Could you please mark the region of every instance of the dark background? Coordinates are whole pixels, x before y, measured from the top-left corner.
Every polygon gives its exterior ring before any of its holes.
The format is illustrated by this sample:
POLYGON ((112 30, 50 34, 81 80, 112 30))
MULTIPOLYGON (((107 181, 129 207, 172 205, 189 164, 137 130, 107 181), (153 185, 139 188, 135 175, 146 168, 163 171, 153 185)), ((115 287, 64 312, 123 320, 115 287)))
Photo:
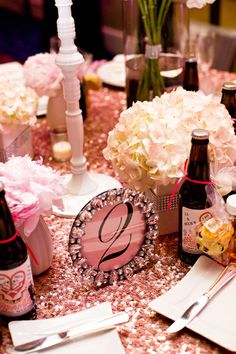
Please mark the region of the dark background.
MULTIPOLYGON (((0 6, 0 62, 6 62, 15 60, 22 63, 26 60, 28 56, 41 52, 49 51, 49 43, 50 37, 57 35, 57 28, 56 23, 58 15, 54 0, 46 0, 44 3, 44 15, 42 19, 38 19, 32 16, 31 10, 28 1, 24 1, 24 6, 23 13, 19 13, 0 6)), ((74 1, 71 10, 75 21, 76 33, 76 45, 81 48, 93 54, 94 59, 110 58, 111 54, 105 51, 101 31, 101 27, 100 0, 81 0, 79 1, 74 1)))

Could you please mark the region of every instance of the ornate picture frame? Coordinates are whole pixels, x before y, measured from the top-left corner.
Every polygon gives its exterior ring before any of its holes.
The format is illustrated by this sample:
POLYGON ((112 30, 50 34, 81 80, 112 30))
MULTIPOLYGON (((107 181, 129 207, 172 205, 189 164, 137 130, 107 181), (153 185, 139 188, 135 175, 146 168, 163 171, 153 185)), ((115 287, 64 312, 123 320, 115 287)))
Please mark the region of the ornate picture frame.
POLYGON ((158 215, 154 206, 146 197, 144 193, 137 192, 130 189, 119 188, 106 191, 93 198, 90 202, 85 205, 76 217, 73 223, 69 236, 69 253, 76 271, 85 278, 92 279, 95 286, 101 286, 114 283, 120 280, 129 279, 138 271, 146 266, 154 257, 155 242, 158 236, 158 215))

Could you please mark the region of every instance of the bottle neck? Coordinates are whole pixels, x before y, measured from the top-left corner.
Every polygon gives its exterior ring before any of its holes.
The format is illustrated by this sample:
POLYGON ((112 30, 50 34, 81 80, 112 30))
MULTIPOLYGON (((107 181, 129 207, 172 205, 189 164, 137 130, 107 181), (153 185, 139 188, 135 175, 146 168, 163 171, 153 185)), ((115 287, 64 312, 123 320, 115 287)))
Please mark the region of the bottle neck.
POLYGON ((187 172, 187 177, 194 180, 205 181, 210 181, 210 170, 208 156, 208 145, 207 143, 202 141, 197 141, 199 142, 192 143, 188 165, 187 172))
POLYGON ((223 90, 222 94, 221 103, 223 103, 228 111, 230 115, 232 118, 236 118, 236 93, 234 91, 224 92, 223 90))
POLYGON ((192 62, 185 64, 184 76, 183 83, 183 88, 186 90, 194 91, 198 91, 199 87, 198 71, 197 64, 198 63, 192 62))
POLYGON ((10 211, 4 196, 0 196, 0 240, 7 240, 11 238, 12 238, 13 235, 15 235, 16 231, 13 219, 10 211))

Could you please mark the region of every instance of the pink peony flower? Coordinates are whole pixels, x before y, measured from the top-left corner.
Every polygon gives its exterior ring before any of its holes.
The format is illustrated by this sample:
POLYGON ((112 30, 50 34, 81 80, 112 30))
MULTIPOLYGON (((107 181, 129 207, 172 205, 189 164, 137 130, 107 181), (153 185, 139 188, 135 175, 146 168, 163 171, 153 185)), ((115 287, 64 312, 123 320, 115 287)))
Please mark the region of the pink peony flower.
POLYGON ((50 212, 54 201, 60 201, 61 196, 65 193, 63 184, 64 178, 56 171, 49 167, 42 165, 42 161, 32 161, 28 155, 23 157, 12 157, 5 163, 0 163, 0 181, 4 184, 6 193, 6 198, 14 220, 16 227, 23 225, 25 234, 28 235, 32 232, 37 225, 40 215, 45 215, 50 212))
POLYGON ((24 64, 23 69, 24 76, 26 85, 34 89, 39 96, 45 95, 51 97, 56 96, 57 93, 61 86, 63 78, 63 74, 60 68, 56 64, 55 59, 57 54, 51 53, 40 53, 35 55, 28 58, 24 64))

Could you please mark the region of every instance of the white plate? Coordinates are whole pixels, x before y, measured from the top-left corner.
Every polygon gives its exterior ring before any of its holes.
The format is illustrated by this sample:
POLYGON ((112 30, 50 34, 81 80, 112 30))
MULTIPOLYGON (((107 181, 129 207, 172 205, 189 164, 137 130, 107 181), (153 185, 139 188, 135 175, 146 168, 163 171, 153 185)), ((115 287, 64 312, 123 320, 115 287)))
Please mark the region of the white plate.
POLYGON ((107 62, 100 66, 97 70, 97 74, 104 84, 106 84, 117 87, 124 88, 125 86, 125 62, 122 56, 122 60, 117 60, 116 56, 112 61, 107 62))
MULTIPOLYGON (((197 333, 209 339, 219 345, 231 351, 236 351, 236 277, 212 298, 208 305, 202 311, 187 327, 197 333)), ((149 303, 150 308, 171 319, 176 320, 204 291, 208 289, 218 275, 222 271, 223 267, 205 256, 201 256, 194 266, 178 284, 167 292, 149 303)))

